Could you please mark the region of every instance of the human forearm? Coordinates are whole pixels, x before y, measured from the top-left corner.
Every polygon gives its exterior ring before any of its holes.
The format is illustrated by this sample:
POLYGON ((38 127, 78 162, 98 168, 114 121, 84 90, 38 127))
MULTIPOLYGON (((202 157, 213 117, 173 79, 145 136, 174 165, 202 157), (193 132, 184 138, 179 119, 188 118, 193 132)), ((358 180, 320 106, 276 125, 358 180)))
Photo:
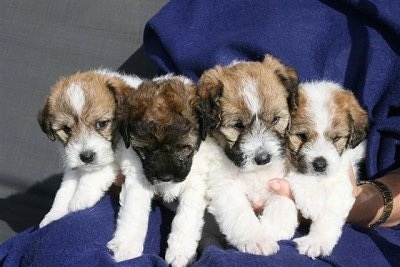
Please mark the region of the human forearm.
MULTIPOLYGON (((347 221, 351 223, 363 226, 368 226, 376 223, 383 213, 384 206, 384 202, 382 194, 374 185, 368 184, 357 185, 355 192, 356 200, 352 209, 348 217, 347 221)), ((385 175, 377 180, 385 184, 391 191, 393 198, 393 208, 390 217, 383 223, 380 226, 388 227, 400 224, 400 172, 393 172, 385 175)))

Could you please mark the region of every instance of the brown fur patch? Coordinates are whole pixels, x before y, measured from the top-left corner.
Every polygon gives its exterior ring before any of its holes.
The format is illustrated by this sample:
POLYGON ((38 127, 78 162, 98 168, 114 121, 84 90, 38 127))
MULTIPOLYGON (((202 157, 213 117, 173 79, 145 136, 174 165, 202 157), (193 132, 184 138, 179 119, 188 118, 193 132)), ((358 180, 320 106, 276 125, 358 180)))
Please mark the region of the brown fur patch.
POLYGON ((282 137, 289 122, 289 106, 298 101, 296 100, 292 101, 290 97, 296 97, 298 80, 296 72, 283 64, 277 59, 271 56, 266 56, 263 62, 240 62, 234 65, 225 67, 217 66, 205 72, 202 76, 199 82, 199 91, 198 93, 204 102, 208 103, 209 107, 208 113, 212 116, 207 120, 211 122, 211 134, 222 143, 226 142, 225 138, 233 142, 237 140, 241 132, 235 126, 238 122, 244 126, 250 125, 255 115, 246 102, 245 95, 246 86, 242 86, 247 82, 254 83, 257 96, 256 97, 260 104, 260 109, 257 114, 260 118, 277 131, 282 137), (272 123, 278 117, 280 118, 277 124, 272 123), (289 85, 294 87, 287 88, 289 85), (219 130, 212 129, 217 127, 219 130))
POLYGON ((131 108, 131 118, 132 125, 136 125, 137 135, 142 137, 147 140, 150 134, 157 142, 174 143, 178 139, 194 130, 198 131, 198 120, 195 111, 195 107, 197 103, 196 89, 194 85, 185 84, 180 80, 176 78, 159 82, 153 81, 147 81, 142 84, 134 95, 129 100, 131 108))
POLYGON ((349 134, 349 138, 346 144, 347 145, 352 148, 358 145, 361 141, 365 139, 367 131, 368 125, 368 117, 367 113, 360 105, 358 101, 355 97, 352 92, 348 91, 339 91, 334 94, 333 99, 336 108, 335 112, 335 118, 333 121, 334 124, 330 127, 340 129, 341 122, 347 122, 346 128, 348 129, 349 134))
POLYGON ((142 162, 143 169, 147 179, 152 184, 158 181, 167 181, 180 182, 184 180, 191 169, 192 159, 194 155, 199 148, 201 140, 199 129, 199 123, 196 111, 198 102, 195 85, 191 83, 182 81, 180 77, 172 76, 167 78, 163 78, 156 80, 143 82, 129 100, 130 108, 129 117, 129 121, 126 126, 127 130, 124 139, 126 143, 130 143, 132 147, 138 154, 142 162))

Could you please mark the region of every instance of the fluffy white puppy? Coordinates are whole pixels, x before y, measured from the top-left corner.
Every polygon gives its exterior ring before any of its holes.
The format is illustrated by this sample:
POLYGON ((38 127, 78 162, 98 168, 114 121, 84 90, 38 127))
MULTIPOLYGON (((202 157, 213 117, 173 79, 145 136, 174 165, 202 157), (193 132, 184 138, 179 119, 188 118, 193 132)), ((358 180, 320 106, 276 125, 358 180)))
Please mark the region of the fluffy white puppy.
POLYGON ((294 239, 297 244, 299 252, 312 258, 329 255, 332 251, 341 235, 343 225, 354 202, 353 189, 349 175, 350 171, 357 170, 357 163, 364 158, 365 150, 365 144, 364 140, 366 136, 368 120, 367 115, 351 92, 346 90, 336 83, 324 81, 304 83, 299 86, 299 100, 297 109, 292 113, 291 125, 288 132, 289 157, 294 169, 287 177, 290 183, 297 207, 305 217, 312 220, 309 232, 306 236, 294 239))
POLYGON ((277 240, 291 238, 297 226, 297 213, 295 205, 292 200, 271 193, 266 186, 271 178, 286 177, 287 167, 285 141, 285 133, 289 124, 290 112, 296 106, 296 100, 298 80, 295 70, 282 64, 279 60, 271 56, 267 55, 262 62, 235 62, 226 67, 217 66, 205 72, 202 76, 199 83, 199 93, 207 110, 210 140, 213 144, 215 152, 214 160, 210 163, 208 195, 210 199, 209 211, 214 215, 221 231, 229 242, 241 251, 256 254, 269 255, 275 253, 279 248, 277 240))
POLYGON ((109 188, 113 182, 119 169, 117 155, 120 148, 125 149, 123 145, 118 145, 120 139, 119 128, 123 113, 124 101, 132 91, 132 88, 137 87, 142 80, 135 76, 124 76, 109 70, 99 70, 73 74, 59 80, 52 88, 43 107, 39 112, 38 119, 40 126, 51 140, 60 140, 64 147, 65 154, 62 158, 64 174, 60 188, 57 192, 51 209, 38 226, 43 227, 53 221, 58 219, 71 212, 91 207, 100 199, 109 188))

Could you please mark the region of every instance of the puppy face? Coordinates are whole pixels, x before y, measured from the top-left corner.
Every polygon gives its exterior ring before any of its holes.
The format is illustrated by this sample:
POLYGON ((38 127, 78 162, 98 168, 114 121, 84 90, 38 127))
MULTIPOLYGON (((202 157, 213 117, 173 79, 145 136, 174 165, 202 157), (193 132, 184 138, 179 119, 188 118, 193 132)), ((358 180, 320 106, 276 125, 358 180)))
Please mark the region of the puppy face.
POLYGON ((305 83, 300 86, 299 95, 299 104, 297 109, 292 115, 291 126, 289 130, 288 139, 291 162, 298 171, 305 174, 328 175, 336 170, 340 161, 340 157, 344 150, 355 147, 365 138, 368 124, 367 114, 362 108, 352 93, 343 89, 340 85, 330 82, 318 82, 316 83, 305 83))
POLYGON ((190 172, 193 157, 199 147, 201 141, 198 120, 196 113, 196 106, 197 100, 196 89, 193 83, 189 80, 180 76, 173 76, 169 75, 150 81, 145 81, 130 99, 130 107, 129 117, 123 135, 127 146, 131 145, 133 149, 137 152, 142 162, 145 175, 151 184, 162 182, 169 182, 178 183, 183 181, 190 172))
POLYGON ((80 168, 89 169, 111 163, 114 159, 114 149, 119 136, 117 129, 123 112, 121 110, 123 99, 127 97, 132 90, 123 81, 118 78, 113 78, 94 72, 79 73, 63 78, 53 86, 49 95, 43 107, 39 113, 38 118, 39 123, 42 129, 51 140, 59 139, 65 147, 65 156, 63 159, 66 168, 80 168))
POLYGON ((200 79, 199 94, 202 99, 203 110, 207 110, 203 117, 210 133, 224 149, 227 157, 239 167, 245 170, 252 170, 256 168, 284 158, 285 154, 284 138, 286 129, 289 123, 290 110, 296 106, 296 100, 298 79, 295 70, 286 66, 272 56, 266 56, 263 62, 236 62, 226 67, 218 66, 205 72, 200 79))

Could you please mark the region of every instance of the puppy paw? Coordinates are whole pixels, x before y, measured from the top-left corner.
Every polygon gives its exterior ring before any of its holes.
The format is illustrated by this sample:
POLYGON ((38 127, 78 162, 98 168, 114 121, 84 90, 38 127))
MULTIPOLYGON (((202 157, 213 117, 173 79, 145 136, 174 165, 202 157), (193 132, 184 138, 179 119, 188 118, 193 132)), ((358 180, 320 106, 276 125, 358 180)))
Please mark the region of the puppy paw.
POLYGON ((262 232, 264 233, 265 237, 276 241, 283 240, 290 240, 294 235, 296 229, 298 225, 298 211, 294 202, 288 198, 278 196, 274 196, 274 198, 271 198, 268 204, 268 207, 264 211, 261 220, 262 232))
POLYGON ((39 228, 42 228, 47 225, 54 221, 58 220, 59 219, 68 213, 66 212, 49 212, 42 220, 39 225, 39 228))
POLYGON ((181 267, 188 266, 191 261, 192 263, 193 257, 186 255, 184 254, 186 253, 180 253, 174 254, 176 253, 168 249, 165 256, 165 259, 168 264, 173 267, 181 267))
POLYGON ((265 232, 266 237, 273 240, 277 241, 284 240, 290 240, 294 236, 296 228, 297 228, 298 224, 297 222, 294 224, 286 224, 281 226, 283 227, 279 228, 275 228, 277 227, 272 228, 268 228, 265 232))
POLYGON ((47 225, 54 221, 56 219, 54 219, 49 216, 45 216, 41 222, 40 221, 39 228, 42 228, 47 225))
POLYGON ((187 266, 195 259, 196 255, 197 242, 191 242, 185 238, 175 238, 170 236, 168 243, 168 248, 166 252, 165 259, 168 264, 174 267, 178 267, 187 266))
POLYGON ((116 262, 119 262, 138 257, 142 255, 143 249, 143 245, 137 244, 130 242, 123 241, 113 238, 115 239, 113 239, 107 243, 107 247, 112 251, 113 251, 113 257, 116 262))
POLYGON ((334 243, 329 242, 325 242, 319 238, 317 237, 308 235, 303 237, 297 238, 293 240, 297 245, 297 248, 300 254, 306 255, 311 258, 314 259, 317 257, 322 256, 326 256, 330 255, 335 245, 334 243))
POLYGON ((316 220, 317 218, 321 213, 324 208, 325 204, 325 198, 322 192, 315 192, 314 194, 310 195, 296 196, 296 205, 297 207, 300 211, 304 218, 310 219, 312 220, 316 220))
POLYGON ((264 238, 260 238, 257 240, 252 240, 237 246, 238 250, 244 252, 259 255, 266 255, 264 256, 275 254, 279 250, 279 246, 277 242, 271 239, 264 238))

